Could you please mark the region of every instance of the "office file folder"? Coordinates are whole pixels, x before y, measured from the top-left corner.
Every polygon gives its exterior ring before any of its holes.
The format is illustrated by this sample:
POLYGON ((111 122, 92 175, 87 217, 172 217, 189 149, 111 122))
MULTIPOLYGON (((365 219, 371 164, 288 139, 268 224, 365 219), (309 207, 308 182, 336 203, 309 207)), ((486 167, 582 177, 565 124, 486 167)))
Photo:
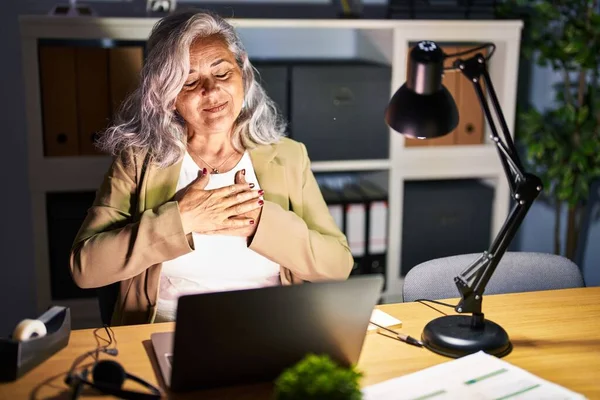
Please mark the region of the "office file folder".
POLYGON ((387 192, 371 182, 364 180, 359 183, 358 188, 362 193, 367 203, 366 217, 367 229, 365 233, 366 249, 366 257, 363 263, 363 273, 370 274, 381 274, 385 275, 386 268, 387 248, 388 214, 387 192))
POLYGON ((366 205, 361 192, 353 185, 347 185, 342 188, 341 193, 344 203, 344 232, 347 238, 350 249, 354 259, 353 273, 364 274, 364 258, 366 251, 366 238, 365 234, 367 225, 366 222, 366 205))
POLYGON ((344 230, 344 209, 343 200, 340 194, 326 185, 321 185, 321 191, 325 201, 327 203, 329 211, 335 222, 338 227, 342 230, 344 230))
POLYGON ((351 275, 380 274, 385 277, 386 271, 388 215, 387 192, 378 186, 366 180, 337 178, 333 177, 322 177, 318 180, 324 198, 335 221, 346 236, 354 260, 354 264, 351 275))

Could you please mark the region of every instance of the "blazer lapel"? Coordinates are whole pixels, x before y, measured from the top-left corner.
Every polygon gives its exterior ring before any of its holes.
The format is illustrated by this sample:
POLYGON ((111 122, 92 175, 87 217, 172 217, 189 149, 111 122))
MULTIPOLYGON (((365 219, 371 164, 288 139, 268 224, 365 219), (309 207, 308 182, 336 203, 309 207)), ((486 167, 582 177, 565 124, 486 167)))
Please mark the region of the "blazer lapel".
POLYGON ((144 185, 145 201, 142 206, 144 210, 157 207, 171 200, 175 194, 182 164, 182 160, 166 168, 159 168, 155 166, 151 166, 149 169, 147 178, 144 185))
POLYGON ((250 150, 249 153, 258 182, 260 186, 264 191, 264 199, 278 204, 285 210, 289 210, 289 199, 284 166, 278 164, 276 156, 277 154, 276 146, 272 145, 262 145, 250 150))

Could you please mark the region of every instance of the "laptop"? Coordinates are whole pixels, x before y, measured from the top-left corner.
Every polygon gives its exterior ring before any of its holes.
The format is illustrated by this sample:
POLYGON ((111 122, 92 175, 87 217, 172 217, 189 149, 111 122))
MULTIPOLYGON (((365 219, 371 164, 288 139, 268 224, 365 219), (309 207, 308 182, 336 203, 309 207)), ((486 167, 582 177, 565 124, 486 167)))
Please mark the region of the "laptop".
POLYGON ((372 312, 379 299, 383 284, 383 277, 379 275, 354 276, 347 280, 309 283, 299 285, 281 286, 181 296, 178 301, 175 331, 151 334, 151 340, 165 384, 172 392, 178 392, 274 381, 284 369, 293 365, 310 353, 327 354, 344 367, 356 364, 360 355, 372 312))

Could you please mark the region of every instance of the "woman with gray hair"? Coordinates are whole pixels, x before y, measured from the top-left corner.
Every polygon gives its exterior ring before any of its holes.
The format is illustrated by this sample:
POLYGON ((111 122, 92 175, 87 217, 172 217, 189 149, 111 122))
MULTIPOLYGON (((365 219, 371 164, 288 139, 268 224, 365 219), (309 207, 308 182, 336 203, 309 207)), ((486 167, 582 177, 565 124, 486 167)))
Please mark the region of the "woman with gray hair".
POLYGON ((100 148, 114 155, 114 160, 78 233, 71 251, 71 274, 76 284, 83 288, 98 288, 104 322, 121 325, 175 320, 177 298, 184 294, 245 289, 323 280, 342 280, 348 277, 353 261, 345 236, 335 224, 312 173, 305 145, 284 137, 285 126, 274 105, 257 81, 246 51, 233 27, 220 17, 209 12, 185 11, 166 16, 156 24, 147 43, 148 51, 139 86, 123 104, 114 123, 100 139, 100 148))

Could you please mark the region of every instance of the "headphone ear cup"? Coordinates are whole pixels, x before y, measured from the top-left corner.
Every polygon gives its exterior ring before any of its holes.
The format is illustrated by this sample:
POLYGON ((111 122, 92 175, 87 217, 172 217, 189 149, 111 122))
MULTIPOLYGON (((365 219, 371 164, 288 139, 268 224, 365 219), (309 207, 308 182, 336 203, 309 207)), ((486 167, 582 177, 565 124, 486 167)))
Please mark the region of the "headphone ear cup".
POLYGON ((111 360, 101 360, 93 368, 92 375, 94 383, 104 386, 110 386, 120 390, 126 378, 126 373, 122 366, 118 362, 111 360))

